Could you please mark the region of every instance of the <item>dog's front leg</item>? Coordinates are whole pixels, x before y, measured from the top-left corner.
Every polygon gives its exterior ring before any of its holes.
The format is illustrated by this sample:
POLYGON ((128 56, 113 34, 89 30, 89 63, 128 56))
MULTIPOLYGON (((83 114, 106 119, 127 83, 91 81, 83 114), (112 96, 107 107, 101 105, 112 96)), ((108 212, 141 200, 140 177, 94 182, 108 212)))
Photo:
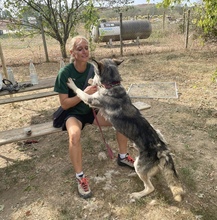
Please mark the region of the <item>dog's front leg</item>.
POLYGON ((68 82, 67 83, 68 87, 74 91, 81 100, 88 104, 89 104, 88 102, 89 96, 88 94, 84 92, 75 85, 74 81, 70 78, 68 78, 68 82))
POLYGON ((92 107, 100 108, 101 107, 101 103, 100 102, 98 99, 98 92, 94 93, 95 94, 90 95, 86 93, 77 87, 71 78, 69 78, 67 83, 68 87, 72 89, 77 95, 81 100, 92 107))
POLYGON ((68 80, 67 84, 70 89, 71 89, 77 94, 79 89, 75 84, 73 80, 70 78, 68 78, 68 80))

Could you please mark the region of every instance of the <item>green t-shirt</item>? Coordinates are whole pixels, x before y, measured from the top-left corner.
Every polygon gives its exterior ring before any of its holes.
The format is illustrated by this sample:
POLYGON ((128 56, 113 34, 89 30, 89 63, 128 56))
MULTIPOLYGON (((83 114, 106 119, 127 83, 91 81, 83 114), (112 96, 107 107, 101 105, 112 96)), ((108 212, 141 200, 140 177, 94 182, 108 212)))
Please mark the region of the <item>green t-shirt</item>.
MULTIPOLYGON (((83 90, 84 90, 84 87, 86 80, 91 64, 89 62, 86 69, 83 73, 78 72, 75 68, 73 63, 71 63, 62 68, 61 68, 58 74, 55 82, 54 91, 63 94, 68 94, 69 97, 73 97, 76 95, 73 90, 70 89, 67 84, 68 78, 72 78, 77 87, 83 90)), ((77 105, 73 107, 68 109, 69 114, 88 114, 91 110, 91 108, 82 101, 77 104, 77 105)), ((94 77, 94 73, 93 71, 93 75, 94 77)))

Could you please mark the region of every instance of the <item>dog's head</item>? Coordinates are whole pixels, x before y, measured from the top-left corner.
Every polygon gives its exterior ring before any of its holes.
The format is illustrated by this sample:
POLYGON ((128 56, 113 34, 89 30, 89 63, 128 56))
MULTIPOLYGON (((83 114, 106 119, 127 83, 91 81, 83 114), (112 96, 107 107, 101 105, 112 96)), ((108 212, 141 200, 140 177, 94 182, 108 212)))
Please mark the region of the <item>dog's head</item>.
MULTIPOLYGON (((118 70, 118 66, 123 62, 123 60, 111 59, 103 59, 99 61, 97 61, 93 59, 93 60, 96 64, 96 68, 97 68, 95 72, 98 77, 98 81, 100 81, 100 83, 105 85, 115 83, 113 82, 118 82, 122 81, 122 79, 120 75, 118 70)), ((97 76, 96 77, 97 79, 97 76)))

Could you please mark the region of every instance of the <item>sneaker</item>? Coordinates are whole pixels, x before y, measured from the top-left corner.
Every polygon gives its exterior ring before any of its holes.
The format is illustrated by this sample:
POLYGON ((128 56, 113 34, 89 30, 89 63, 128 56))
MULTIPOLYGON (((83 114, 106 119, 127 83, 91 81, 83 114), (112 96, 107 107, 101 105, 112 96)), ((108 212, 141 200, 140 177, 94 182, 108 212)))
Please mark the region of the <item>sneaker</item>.
POLYGON ((118 155, 117 162, 119 166, 127 166, 131 168, 132 169, 134 169, 134 161, 132 157, 129 157, 131 156, 127 153, 125 158, 121 159, 119 153, 118 155))
POLYGON ((86 177, 82 176, 83 177, 76 178, 78 182, 78 193, 82 198, 86 199, 91 197, 92 196, 92 192, 91 191, 86 177))

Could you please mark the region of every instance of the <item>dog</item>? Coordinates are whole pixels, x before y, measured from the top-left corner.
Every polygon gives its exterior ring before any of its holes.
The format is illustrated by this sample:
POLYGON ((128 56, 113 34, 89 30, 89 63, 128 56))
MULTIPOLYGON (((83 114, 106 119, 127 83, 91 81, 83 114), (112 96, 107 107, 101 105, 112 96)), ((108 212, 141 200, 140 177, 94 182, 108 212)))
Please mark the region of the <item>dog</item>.
POLYGON ((74 90, 78 97, 91 107, 99 109, 105 118, 110 121, 114 128, 135 143, 137 149, 139 154, 134 163, 135 171, 144 184, 144 189, 140 192, 135 192, 131 194, 131 198, 138 199, 149 194, 154 191, 154 187, 151 182, 151 178, 160 170, 164 176, 169 187, 173 195, 174 201, 181 202, 184 191, 179 180, 171 154, 165 141, 160 133, 154 129, 148 121, 144 118, 140 112, 132 103, 130 98, 125 89, 121 84, 122 79, 118 70, 118 66, 124 61, 115 59, 103 59, 99 61, 94 60, 95 64, 95 76, 92 80, 94 84, 98 86, 98 91, 91 95, 84 92, 76 86, 71 78, 69 78, 67 84, 70 89, 74 90))

